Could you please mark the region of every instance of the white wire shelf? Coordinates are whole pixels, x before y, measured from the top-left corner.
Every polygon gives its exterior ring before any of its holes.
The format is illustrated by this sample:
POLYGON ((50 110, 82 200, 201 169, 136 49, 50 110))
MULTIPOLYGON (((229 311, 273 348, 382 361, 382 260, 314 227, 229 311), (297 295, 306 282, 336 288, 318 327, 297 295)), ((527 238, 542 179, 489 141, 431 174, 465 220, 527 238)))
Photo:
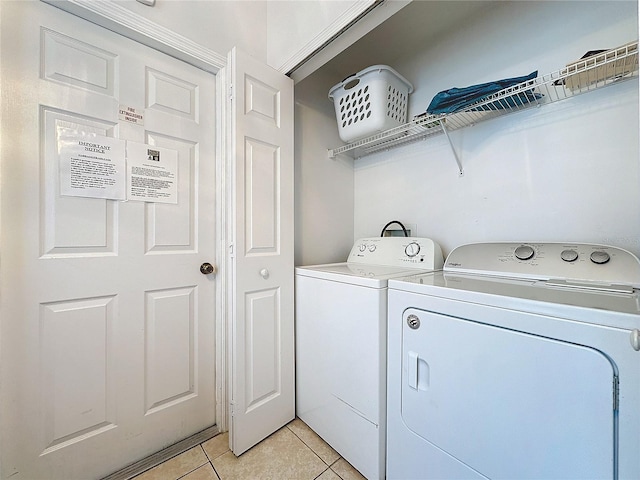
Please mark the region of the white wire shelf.
MULTIPOLYGON (((463 128, 500 116, 534 107, 545 105, 569 98, 638 76, 638 41, 573 62, 561 70, 509 87, 453 113, 436 115, 424 114, 405 124, 344 145, 328 151, 329 157, 334 159, 337 155, 346 154, 354 158, 359 158, 375 152, 388 149, 444 133, 448 137, 447 132, 463 128)), ((456 156, 459 169, 462 175, 462 166, 456 156)))

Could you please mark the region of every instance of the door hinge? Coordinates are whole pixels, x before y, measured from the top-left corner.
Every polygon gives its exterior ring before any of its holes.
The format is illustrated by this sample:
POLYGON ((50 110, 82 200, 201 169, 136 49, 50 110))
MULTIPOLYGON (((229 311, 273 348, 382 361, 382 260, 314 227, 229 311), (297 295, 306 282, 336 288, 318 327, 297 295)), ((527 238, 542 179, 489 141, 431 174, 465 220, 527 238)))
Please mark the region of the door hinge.
POLYGON ((233 418, 235 415, 235 405, 232 401, 230 404, 230 416, 233 418))
POLYGON ((230 258, 234 258, 234 246, 235 245, 231 244, 229 246, 229 254, 230 258))
POLYGON ((614 375, 613 380, 613 410, 616 411, 619 409, 619 377, 616 375, 614 375))
POLYGON ((232 100, 234 99, 233 90, 233 85, 229 85, 229 100, 233 101, 232 100))

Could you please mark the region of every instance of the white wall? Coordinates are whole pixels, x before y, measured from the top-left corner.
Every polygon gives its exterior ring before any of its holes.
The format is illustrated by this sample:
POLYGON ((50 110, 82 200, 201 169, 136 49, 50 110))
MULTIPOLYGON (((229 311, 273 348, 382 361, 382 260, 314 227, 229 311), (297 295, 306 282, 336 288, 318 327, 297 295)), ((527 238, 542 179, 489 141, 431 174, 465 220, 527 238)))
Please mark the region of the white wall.
MULTIPOLYGON (((638 118, 638 83, 631 81, 542 108, 518 113, 451 134, 464 168, 464 177, 459 177, 448 145, 443 136, 354 161, 354 237, 377 235, 383 225, 392 218, 417 225, 418 235, 434 237, 447 253, 458 244, 479 241, 562 241, 607 243, 625 248, 640 256, 640 184, 638 118)), ((412 56, 405 56, 394 67, 418 87, 411 98, 410 114, 422 113, 435 93, 454 86, 460 87, 495 79, 527 74, 538 68, 541 74, 557 70, 589 50, 615 47, 638 38, 637 2, 553 2, 511 2, 438 39, 412 56)))
POLYGON ((388 219, 397 218, 404 222, 417 224, 418 234, 435 238, 447 253, 458 244, 481 241, 579 241, 614 244, 639 253, 640 191, 638 160, 637 84, 631 83, 578 98, 571 107, 560 104, 495 120, 490 124, 480 124, 452 137, 464 167, 464 177, 459 177, 448 145, 442 137, 414 145, 388 155, 373 155, 357 162, 355 174, 355 237, 375 234, 388 219))
POLYGON ((333 105, 327 98, 328 89, 323 95, 319 90, 326 82, 322 70, 297 84, 295 91, 295 265, 307 265, 345 261, 353 242, 354 188, 354 175, 353 162, 348 159, 330 160, 327 155, 327 145, 337 145, 340 141, 337 130, 333 105))
POLYGON ((438 92, 455 86, 462 87, 502 78, 524 75, 538 69, 540 75, 562 69, 570 61, 579 59, 588 50, 612 48, 638 39, 638 4, 635 0, 627 1, 608 0, 583 2, 552 0, 531 1, 526 0, 505 2, 486 11, 478 11, 474 19, 450 28, 448 32, 433 39, 422 48, 416 45, 410 46, 396 60, 394 67, 414 84, 415 89, 410 98, 410 115, 424 112, 432 97, 438 92))
POLYGON ((308 1, 283 1, 271 0, 267 2, 267 63, 277 69, 297 54, 300 49, 310 43, 330 25, 336 22, 360 0, 308 1))
POLYGON ((115 0, 121 5, 135 13, 148 19, 224 56, 235 46, 266 63, 267 59, 267 2, 263 0, 244 0, 240 1, 228 0, 156 0, 155 6, 149 7, 133 0, 115 0))
POLYGON ((310 1, 274 0, 157 0, 153 7, 146 6, 134 0, 110 0, 118 3, 131 11, 194 41, 224 56, 234 45, 276 69, 285 72, 322 44, 328 32, 334 33, 370 4, 374 0, 314 0, 310 1))

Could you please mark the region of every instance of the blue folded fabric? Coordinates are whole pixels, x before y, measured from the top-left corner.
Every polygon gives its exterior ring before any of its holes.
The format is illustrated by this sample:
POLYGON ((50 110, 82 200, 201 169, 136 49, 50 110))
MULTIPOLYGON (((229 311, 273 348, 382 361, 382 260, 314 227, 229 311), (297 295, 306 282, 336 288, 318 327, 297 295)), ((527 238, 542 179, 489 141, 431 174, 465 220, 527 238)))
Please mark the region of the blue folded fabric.
MULTIPOLYGON (((435 95, 426 111, 431 114, 452 113, 472 104, 504 89, 520 83, 532 80, 537 77, 538 71, 535 71, 526 76, 512 78, 495 81, 463 88, 453 88, 439 93, 435 95)), ((526 97, 520 100, 534 100, 541 97, 526 90, 526 97)), ((518 105, 518 97, 508 97, 514 98, 512 107, 518 105)), ((503 109, 508 107, 502 104, 503 109)), ((487 111, 494 108, 488 107, 487 111)))

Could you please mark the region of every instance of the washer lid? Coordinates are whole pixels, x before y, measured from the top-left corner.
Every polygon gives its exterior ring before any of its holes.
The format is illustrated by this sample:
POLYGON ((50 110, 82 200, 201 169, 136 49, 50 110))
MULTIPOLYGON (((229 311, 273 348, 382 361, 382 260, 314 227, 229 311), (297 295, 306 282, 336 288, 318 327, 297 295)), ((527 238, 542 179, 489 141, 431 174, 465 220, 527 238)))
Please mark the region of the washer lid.
POLYGON ((427 273, 429 270, 419 271, 405 267, 394 267, 378 265, 372 265, 342 262, 344 263, 340 263, 301 267, 296 267, 296 275, 316 278, 377 288, 385 288, 387 285, 387 280, 391 278, 402 277, 413 274, 420 273, 427 273))

